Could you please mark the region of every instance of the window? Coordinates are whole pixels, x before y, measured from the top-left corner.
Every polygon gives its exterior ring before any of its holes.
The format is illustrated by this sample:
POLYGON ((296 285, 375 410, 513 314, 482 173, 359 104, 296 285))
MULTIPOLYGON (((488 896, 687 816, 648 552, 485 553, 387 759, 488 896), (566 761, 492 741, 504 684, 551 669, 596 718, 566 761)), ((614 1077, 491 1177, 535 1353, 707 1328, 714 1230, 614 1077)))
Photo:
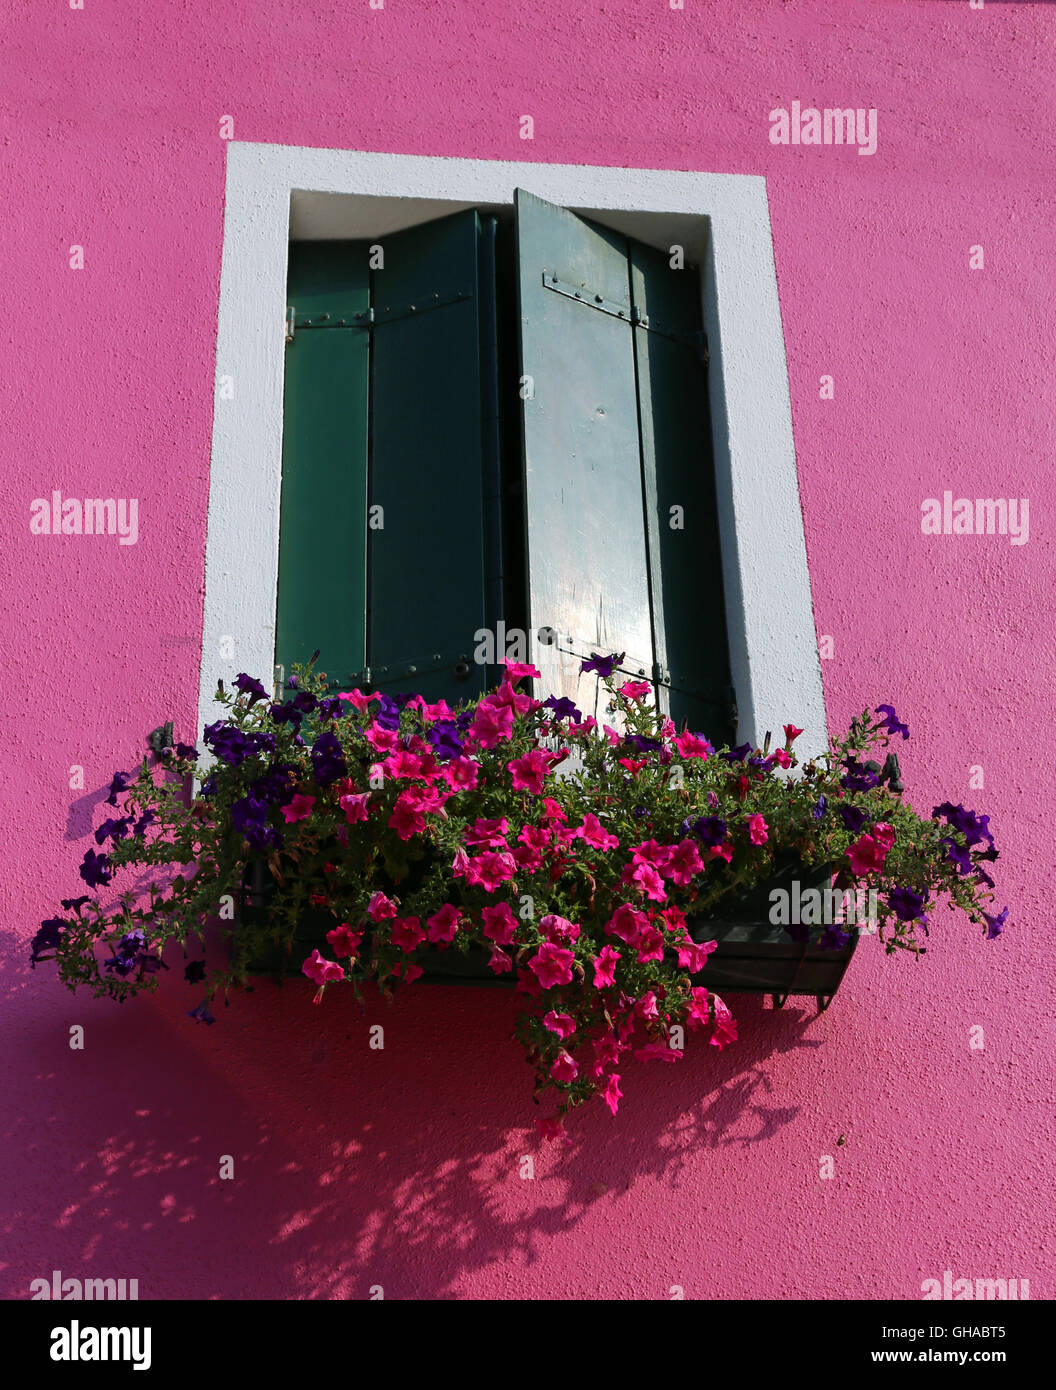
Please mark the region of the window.
MULTIPOLYGON (((466 210, 498 219, 500 357, 518 322, 501 304, 502 290, 517 281, 513 252, 514 188, 527 186, 547 201, 598 227, 661 250, 680 243, 700 271, 703 322, 711 355, 707 377, 729 661, 738 705, 738 741, 758 741, 791 717, 806 730, 797 746, 811 754, 825 750, 827 731, 797 478, 786 360, 765 180, 757 176, 431 157, 234 142, 227 143, 204 585, 204 606, 198 706, 202 724, 217 719, 216 686, 242 670, 266 677, 275 659, 283 447, 284 329, 290 244, 342 240, 385 242, 395 234, 466 210)), ((708 592, 691 595, 696 616, 717 604, 708 592)), ((504 381, 521 375, 516 341, 513 362, 502 367, 504 381)), ((531 402, 514 401, 514 437, 531 402)), ((316 610, 321 621, 341 594, 321 597, 316 610)), ((507 591, 516 568, 504 558, 507 591)), ((534 406, 542 407, 548 395, 537 390, 534 406)), ((511 450, 503 441, 503 469, 511 450)))
POLYGON ((699 275, 681 251, 660 250, 517 189, 512 219, 468 209, 378 238, 291 243, 275 660, 286 671, 317 648, 335 689, 365 684, 456 701, 486 688, 505 652, 504 632, 545 633, 526 653, 542 672, 542 690, 583 700, 578 664, 592 652, 624 651, 624 674, 653 682, 662 708, 719 743, 734 734, 699 275), (500 634, 490 666, 475 659, 481 631, 500 634))

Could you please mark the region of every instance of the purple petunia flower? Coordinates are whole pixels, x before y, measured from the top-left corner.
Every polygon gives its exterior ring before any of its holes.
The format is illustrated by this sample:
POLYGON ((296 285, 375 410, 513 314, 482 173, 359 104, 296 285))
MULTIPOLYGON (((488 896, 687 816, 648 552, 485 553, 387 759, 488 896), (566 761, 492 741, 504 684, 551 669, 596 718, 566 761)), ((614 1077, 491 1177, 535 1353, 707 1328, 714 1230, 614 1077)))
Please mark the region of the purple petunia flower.
POLYGON ((664 746, 662 741, 639 734, 629 734, 623 738, 623 747, 633 749, 639 753, 650 753, 660 751, 664 746))
POLYGON ((814 820, 819 821, 824 817, 828 805, 826 796, 822 793, 812 809, 812 816, 814 820))
POLYGON ((145 829, 158 820, 158 815, 154 810, 147 808, 142 814, 136 822, 133 831, 133 836, 140 837, 145 829))
POLYGON ((551 709, 557 719, 567 718, 576 723, 581 723, 583 719, 582 713, 569 697, 560 697, 552 696, 543 702, 544 707, 551 709))
POLYGON ((590 658, 583 661, 580 668, 580 672, 596 672, 601 678, 607 678, 611 676, 616 668, 622 663, 625 657, 625 652, 603 656, 593 652, 590 658))
POLYGON ((464 750, 464 744, 460 737, 457 723, 452 720, 438 720, 426 731, 426 738, 432 748, 437 759, 442 762, 461 756, 464 750))
POLYGON ((61 899, 61 905, 64 910, 76 912, 80 917, 80 911, 83 906, 92 901, 91 895, 85 895, 75 898, 61 899))
POLYGON ((849 755, 844 761, 843 765, 847 770, 846 774, 840 779, 840 785, 844 790, 857 791, 864 791, 875 787, 880 784, 878 774, 866 765, 861 764, 854 755, 849 755))
POLYGON ((102 845, 107 839, 111 838, 115 841, 125 838, 129 834, 135 817, 129 816, 118 818, 108 818, 96 829, 94 838, 97 844, 102 845))
POLYGON ((332 731, 326 731, 319 736, 312 748, 311 757, 315 779, 320 786, 326 786, 347 775, 347 767, 340 741, 332 731))
POLYGON ((875 713, 884 717, 876 728, 884 728, 890 737, 900 734, 905 741, 909 736, 908 727, 898 719, 893 707, 885 704, 875 708, 875 713))
POLYGON ((209 1010, 207 1000, 203 1000, 195 1009, 188 1011, 188 1016, 200 1022, 210 1025, 216 1022, 215 1016, 209 1010))
POLYGON ((43 920, 31 943, 31 966, 35 968, 35 964, 43 958, 42 953, 47 950, 57 948, 61 943, 61 933, 67 928, 67 924, 60 918, 43 920))
POLYGON ((989 817, 967 810, 960 804, 956 805, 946 802, 935 808, 933 812, 933 818, 945 818, 952 828, 964 834, 968 849, 985 840, 992 848, 994 839, 988 828, 989 817))
POLYGON ((966 875, 972 872, 973 866, 967 846, 962 847, 949 837, 945 837, 939 841, 947 846, 947 856, 956 866, 960 874, 966 875))
POLYGON ((826 950, 840 950, 847 946, 851 938, 850 933, 843 931, 836 923, 828 926, 819 939, 819 946, 826 950))
MULTIPOLYGON (((257 779, 249 790, 250 796, 281 807, 289 804, 295 794, 298 770, 293 764, 275 763, 270 766, 264 775, 257 779)), ((258 816, 258 820, 264 819, 258 816)))
POLYGON ((175 750, 176 756, 180 758, 192 761, 196 761, 200 755, 196 745, 177 742, 175 750))
POLYGON ((115 773, 110 786, 109 793, 106 799, 109 805, 117 806, 117 795, 127 790, 132 778, 132 774, 121 772, 115 773))
POLYGON ((247 694, 251 696, 249 704, 251 708, 258 700, 270 698, 268 693, 260 681, 243 672, 237 675, 234 682, 235 687, 243 694, 247 694))
POLYGON ((203 958, 202 960, 188 962, 184 969, 185 980, 190 984, 200 983, 206 977, 206 963, 203 958))
POLYGON ((922 895, 907 887, 895 886, 888 895, 888 903, 899 919, 903 921, 912 921, 918 919, 922 916, 927 894, 922 895))
POLYGON ((110 882, 112 875, 109 857, 105 854, 97 854, 90 849, 85 852, 84 859, 79 869, 80 876, 89 887, 99 887, 110 882))
POLYGON ((836 810, 846 830, 853 835, 858 835, 861 831, 869 818, 863 810, 855 806, 841 804, 836 810))
POLYGON ((379 697, 378 708, 375 714, 375 721, 379 727, 391 732, 398 731, 401 706, 390 696, 383 693, 379 697))
POLYGON ((752 751, 752 745, 749 743, 745 743, 719 755, 720 759, 730 763, 737 762, 743 762, 752 751))
POLYGON ((685 822, 686 833, 691 833, 697 837, 706 848, 716 847, 720 845, 726 840, 728 832, 727 822, 717 817, 701 817, 691 823, 685 822))
POLYGON ((1009 909, 1006 906, 997 916, 993 916, 984 912, 983 915, 987 924, 987 939, 991 940, 994 939, 1002 933, 1007 921, 1009 909))

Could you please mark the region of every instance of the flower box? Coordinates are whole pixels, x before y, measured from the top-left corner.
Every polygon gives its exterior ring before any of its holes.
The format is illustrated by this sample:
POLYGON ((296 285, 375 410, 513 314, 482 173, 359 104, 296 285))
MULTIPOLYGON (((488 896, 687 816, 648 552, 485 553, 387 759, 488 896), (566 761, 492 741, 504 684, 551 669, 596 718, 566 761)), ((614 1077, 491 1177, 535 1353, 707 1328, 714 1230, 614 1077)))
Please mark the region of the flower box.
MULTIPOLYGON (((814 996, 821 1011, 827 1008, 838 988, 857 944, 857 931, 851 930, 848 944, 835 950, 819 945, 820 929, 813 929, 804 941, 795 940, 784 927, 770 924, 771 891, 779 888, 788 891, 801 873, 803 888, 825 888, 831 880, 831 869, 805 869, 789 860, 779 866, 767 883, 727 903, 720 916, 690 918, 691 935, 696 942, 717 941, 705 970, 693 977, 693 982, 724 993, 771 994, 775 1007, 781 1007, 791 995, 814 996)), ((514 974, 495 975, 488 965, 489 952, 475 945, 466 950, 446 949, 424 942, 415 956, 423 970, 422 983, 513 987, 514 974)), ((285 955, 279 947, 247 964, 251 976, 299 977, 303 960, 316 948, 327 951, 326 932, 334 926, 334 917, 321 909, 309 909, 301 918, 291 951, 285 955)), ((239 920, 258 920, 267 913, 270 877, 262 861, 252 865, 240 905, 239 920)))

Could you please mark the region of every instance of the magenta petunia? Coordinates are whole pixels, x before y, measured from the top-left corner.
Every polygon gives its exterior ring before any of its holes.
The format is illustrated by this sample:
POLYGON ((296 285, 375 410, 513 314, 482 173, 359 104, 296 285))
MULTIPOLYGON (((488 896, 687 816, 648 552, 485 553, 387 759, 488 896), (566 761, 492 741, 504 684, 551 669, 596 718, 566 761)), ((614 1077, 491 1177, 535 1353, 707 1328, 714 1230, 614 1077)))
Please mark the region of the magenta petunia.
POLYGON ((406 953, 411 953, 425 940, 426 932, 421 928, 420 919, 416 916, 410 916, 406 918, 394 918, 391 927, 391 938, 394 944, 406 953))
POLYGON ((577 1078, 579 1071, 578 1065, 574 1058, 566 1051, 562 1049, 558 1054, 550 1069, 550 1076, 556 1081, 562 1084, 569 1084, 577 1078))
POLYGON ((349 793, 340 797, 338 803, 349 824, 366 821, 369 815, 368 808, 369 793, 349 793))
POLYGON ((482 929, 484 936, 498 945, 509 945, 513 943, 518 926, 518 921, 507 902, 491 906, 485 906, 482 910, 482 929))
POLYGON ((533 749, 522 757, 512 760, 506 766, 510 773, 513 788, 539 795, 543 792, 545 778, 551 767, 551 759, 548 753, 540 749, 533 749))
POLYGON ((330 981, 344 979, 344 968, 338 963, 325 960, 316 948, 311 954, 304 962, 302 966, 302 973, 317 984, 321 986, 330 981))
POLYGON ((594 813, 587 813, 584 817, 580 831, 580 835, 585 843, 603 850, 613 849, 619 847, 619 840, 617 836, 608 831, 594 813))
POLYGON ((496 945, 492 950, 488 963, 489 968, 496 974, 511 972, 513 968, 513 960, 496 945))
POLYGON ((695 757, 705 759, 714 751, 713 745, 704 737, 690 732, 686 731, 674 738, 673 742, 683 758, 695 757))
POLYGON ((618 687, 618 692, 628 698, 637 700, 644 699, 651 691, 650 683, 644 682, 627 681, 622 686, 618 687))
POLYGON ((375 922, 395 917, 397 910, 396 904, 389 899, 383 892, 377 891, 371 897, 368 903, 367 914, 375 922))
POLYGON ((527 964, 541 987, 547 989, 569 984, 572 978, 572 966, 574 958, 572 951, 561 948, 550 942, 545 942, 527 964))
POLYGON ((507 818, 504 816, 491 819, 479 818, 466 828, 463 833, 463 838, 466 844, 476 847, 492 847, 505 846, 509 826, 507 818))
POLYGON ((594 960, 594 984, 596 988, 605 988, 615 986, 615 968, 621 957, 614 947, 606 944, 594 960))
POLYGON ((605 1086, 601 1092, 602 1098, 614 1117, 617 1113, 623 1094, 619 1087, 620 1075, 613 1072, 608 1078, 605 1086))
POLYGON ((362 933, 354 931, 349 923, 341 923, 338 927, 326 933, 326 939, 332 947, 335 957, 354 956, 358 950, 362 939, 362 933))
POLYGON ((604 931, 608 934, 617 936, 632 946, 636 944, 648 923, 648 918, 645 913, 635 909, 629 904, 624 903, 618 906, 604 927, 604 931))
POLYGON ((296 793, 288 805, 281 807, 282 815, 287 823, 292 823, 309 818, 316 800, 314 796, 296 793))
POLYGON ((451 942, 456 934, 459 927, 461 916, 459 910, 450 904, 444 904, 435 914, 427 919, 429 941, 439 944, 446 944, 451 942))
POLYGON ((569 1014, 559 1014, 553 1010, 549 1010, 544 1016, 542 1021, 545 1028, 554 1033, 563 1039, 572 1035, 576 1030, 575 1020, 569 1014))
POLYGON ((747 823, 751 844, 760 845, 768 842, 768 825, 761 813, 748 816, 747 823))

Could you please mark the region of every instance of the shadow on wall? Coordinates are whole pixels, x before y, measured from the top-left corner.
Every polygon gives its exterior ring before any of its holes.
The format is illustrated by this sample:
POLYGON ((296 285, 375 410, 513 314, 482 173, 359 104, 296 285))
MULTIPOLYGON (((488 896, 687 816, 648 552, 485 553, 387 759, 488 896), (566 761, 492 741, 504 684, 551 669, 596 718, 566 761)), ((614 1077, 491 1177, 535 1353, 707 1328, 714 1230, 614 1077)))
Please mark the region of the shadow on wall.
POLYGON ((721 1053, 696 1039, 677 1066, 632 1062, 623 1073, 626 1096, 615 1121, 597 1100, 572 1119, 570 1145, 540 1143, 531 1120, 555 1107, 531 1103, 531 1074, 511 1033, 517 1000, 506 992, 420 985, 389 1007, 375 995, 361 1011, 348 991, 332 990, 316 1009, 308 981, 262 982, 224 1008, 211 1028, 185 1017, 201 994, 184 983, 178 949, 157 995, 118 1004, 70 995, 45 963, 31 975, 21 950, 0 969, 5 1009, 21 1008, 20 1058, 8 1058, 13 1075, 32 1080, 30 1108, 3 1126, 3 1152, 7 1173, 0 1202, 3 1297, 28 1297, 30 1280, 60 1269, 65 1276, 138 1278, 141 1298, 366 1298, 380 1285, 386 1298, 464 1297, 475 1272, 500 1263, 516 1274, 544 1254, 548 1238, 572 1228, 603 1196, 619 1196, 645 1174, 677 1187, 681 1168, 698 1148, 765 1143, 799 1112, 769 1104, 768 1058, 823 1042, 803 1037, 814 1010, 771 1012, 758 998, 738 998, 735 1008, 742 1039, 721 1053), (85 1026, 84 1050, 69 1049, 69 1027, 85 1026), (370 1027, 384 1027, 384 1049, 370 1049, 370 1027), (534 1181, 519 1176, 524 1154, 535 1159, 534 1181), (234 1166, 230 1179, 219 1175, 226 1155, 234 1166))

